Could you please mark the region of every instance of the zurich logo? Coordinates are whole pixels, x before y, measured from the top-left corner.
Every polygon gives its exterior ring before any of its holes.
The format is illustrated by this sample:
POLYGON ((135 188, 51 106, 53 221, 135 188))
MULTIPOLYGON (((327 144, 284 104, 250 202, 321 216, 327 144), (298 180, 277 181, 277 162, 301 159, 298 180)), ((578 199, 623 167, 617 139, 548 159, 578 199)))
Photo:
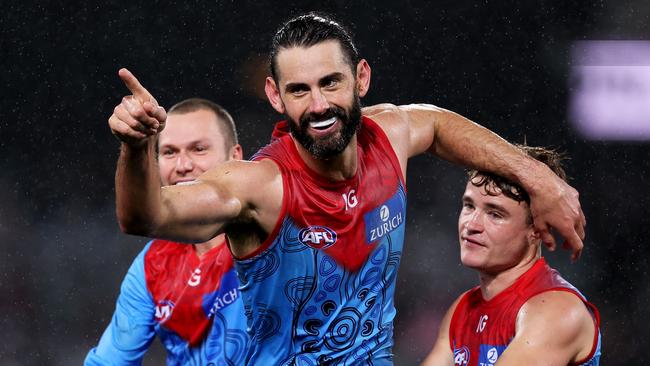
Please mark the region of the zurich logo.
POLYGON ((380 217, 382 221, 387 221, 390 215, 390 211, 387 205, 383 205, 380 209, 380 217))
POLYGON ((298 237, 301 242, 306 245, 316 249, 323 249, 327 248, 331 246, 336 242, 337 238, 336 232, 331 229, 327 227, 321 226, 312 226, 303 229, 299 231, 298 237))
POLYGON ((487 353, 488 362, 493 364, 496 363, 496 362, 498 358, 498 353, 497 349, 493 347, 487 353))

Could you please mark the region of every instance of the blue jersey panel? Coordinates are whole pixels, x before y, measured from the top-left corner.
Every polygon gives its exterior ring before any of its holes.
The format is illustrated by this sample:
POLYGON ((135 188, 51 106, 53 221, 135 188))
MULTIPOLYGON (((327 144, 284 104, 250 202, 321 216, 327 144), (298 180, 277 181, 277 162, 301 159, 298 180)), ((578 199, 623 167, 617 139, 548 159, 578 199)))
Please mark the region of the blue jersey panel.
MULTIPOLYGON (((323 250, 305 244, 301 237, 301 229, 289 217, 285 218, 278 236, 268 249, 251 259, 236 261, 246 313, 249 320, 252 339, 246 365, 356 365, 368 360, 375 364, 392 364, 393 322, 395 311, 393 300, 395 283, 403 245, 406 201, 404 189, 400 183, 395 195, 365 216, 366 232, 368 238, 374 237, 374 247, 358 271, 347 270, 323 250)), ((322 234, 322 241, 334 236, 322 234)))

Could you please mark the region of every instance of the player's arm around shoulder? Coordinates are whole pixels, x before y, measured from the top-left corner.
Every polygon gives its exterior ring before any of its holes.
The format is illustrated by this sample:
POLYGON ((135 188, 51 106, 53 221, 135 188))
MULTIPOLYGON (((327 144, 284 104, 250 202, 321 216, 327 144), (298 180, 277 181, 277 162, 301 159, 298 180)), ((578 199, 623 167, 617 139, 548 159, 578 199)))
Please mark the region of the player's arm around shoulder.
POLYGON ((450 345, 450 326, 453 315, 459 302, 464 295, 464 294, 457 298, 447 311, 441 322, 437 338, 431 351, 420 365, 423 366, 454 366, 454 355, 450 345))
POLYGON ((233 160, 207 171, 191 184, 162 187, 161 198, 166 215, 154 235, 160 237, 164 237, 182 241, 200 242, 209 240, 223 231, 228 224, 235 221, 254 221, 267 232, 271 231, 281 208, 282 198, 282 182, 280 172, 276 165, 269 161, 254 162, 233 160))
POLYGON ((409 114, 405 111, 407 106, 399 106, 387 103, 383 103, 363 108, 362 114, 376 122, 382 129, 387 136, 398 158, 400 165, 405 176, 408 158, 412 156, 411 137, 409 118, 409 114))
POLYGON ((517 318, 515 336, 504 352, 499 358, 496 365, 502 366, 509 365, 555 365, 562 366, 586 359, 592 351, 596 327, 594 319, 585 305, 575 294, 565 291, 549 291, 538 295, 528 300, 519 311, 517 318))
POLYGON ((401 161, 425 152, 431 152, 445 158, 444 151, 439 151, 434 143, 439 129, 447 123, 455 119, 462 120, 467 123, 471 122, 448 110, 429 104, 394 105, 385 103, 363 108, 363 114, 376 121, 382 128, 390 140, 401 161))

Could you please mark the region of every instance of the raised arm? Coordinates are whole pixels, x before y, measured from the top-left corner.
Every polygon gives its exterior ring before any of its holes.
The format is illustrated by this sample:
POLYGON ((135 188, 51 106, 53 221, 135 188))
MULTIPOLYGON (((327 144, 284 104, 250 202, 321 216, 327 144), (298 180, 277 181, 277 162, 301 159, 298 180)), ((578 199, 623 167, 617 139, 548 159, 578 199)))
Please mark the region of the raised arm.
POLYGON ((279 211, 282 189, 278 168, 268 161, 258 163, 252 162, 232 161, 207 172, 192 184, 172 186, 161 188, 155 152, 156 136, 164 127, 166 116, 164 109, 158 105, 155 99, 127 69, 121 69, 119 75, 133 95, 125 97, 109 119, 109 124, 113 133, 122 143, 116 171, 116 205, 118 220, 123 231, 131 234, 168 239, 184 242, 204 242, 222 232, 228 223, 238 220, 256 221, 263 230, 270 231, 276 217, 275 211, 279 211))
POLYGON ((572 251, 572 259, 577 260, 583 248, 584 228, 586 221, 579 202, 577 191, 555 175, 547 166, 527 156, 506 141, 487 129, 453 112, 432 105, 422 104, 399 106, 383 104, 364 109, 364 114, 376 119, 382 126, 388 135, 404 167, 406 159, 424 152, 429 152, 449 161, 469 167, 498 174, 519 183, 528 193, 531 199, 531 209, 536 229, 540 232, 543 242, 551 249, 555 249, 555 241, 549 229, 554 228, 565 240, 564 246, 572 251))
POLYGON ((594 319, 582 301, 576 295, 563 291, 552 291, 543 293, 532 298, 520 309, 516 324, 516 335, 495 364, 499 366, 516 365, 555 365, 562 366, 584 362, 591 354, 596 339, 597 331, 594 319))

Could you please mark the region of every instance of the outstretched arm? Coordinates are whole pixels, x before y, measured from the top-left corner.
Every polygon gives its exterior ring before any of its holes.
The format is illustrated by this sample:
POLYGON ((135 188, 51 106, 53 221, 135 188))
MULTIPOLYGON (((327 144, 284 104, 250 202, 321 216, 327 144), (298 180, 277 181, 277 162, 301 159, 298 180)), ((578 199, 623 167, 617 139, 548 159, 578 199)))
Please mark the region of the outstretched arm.
POLYGON ((209 240, 224 230, 225 225, 233 220, 241 219, 256 220, 266 230, 276 218, 273 214, 279 204, 271 205, 266 201, 274 198, 281 199, 281 183, 276 179, 277 169, 268 162, 256 163, 252 162, 232 161, 205 173, 192 184, 161 188, 155 153, 156 136, 164 127, 166 116, 164 109, 158 105, 155 99, 127 69, 121 69, 119 75, 133 95, 125 97, 108 120, 113 134, 122 142, 116 172, 116 205, 118 220, 123 231, 132 234, 169 239, 184 242, 201 242, 209 240), (262 195, 265 189, 273 194, 262 195))
POLYGON ((531 158, 489 130, 453 112, 432 105, 420 104, 398 106, 383 104, 364 109, 364 114, 376 119, 382 126, 388 135, 403 165, 408 158, 425 152, 429 152, 452 162, 481 170, 495 173, 520 184, 528 193, 531 199, 531 209, 536 229, 540 232, 543 242, 551 249, 555 249, 555 241, 550 231, 553 227, 565 240, 565 247, 572 249, 572 259, 577 260, 583 247, 585 218, 580 205, 577 191, 554 174, 546 165, 531 158))
POLYGON ((552 291, 543 293, 532 298, 520 309, 517 319, 515 336, 504 352, 499 358, 496 365, 500 366, 513 365, 554 365, 563 366, 585 360, 591 354, 597 329, 593 317, 581 300, 573 294, 563 291, 552 291))

